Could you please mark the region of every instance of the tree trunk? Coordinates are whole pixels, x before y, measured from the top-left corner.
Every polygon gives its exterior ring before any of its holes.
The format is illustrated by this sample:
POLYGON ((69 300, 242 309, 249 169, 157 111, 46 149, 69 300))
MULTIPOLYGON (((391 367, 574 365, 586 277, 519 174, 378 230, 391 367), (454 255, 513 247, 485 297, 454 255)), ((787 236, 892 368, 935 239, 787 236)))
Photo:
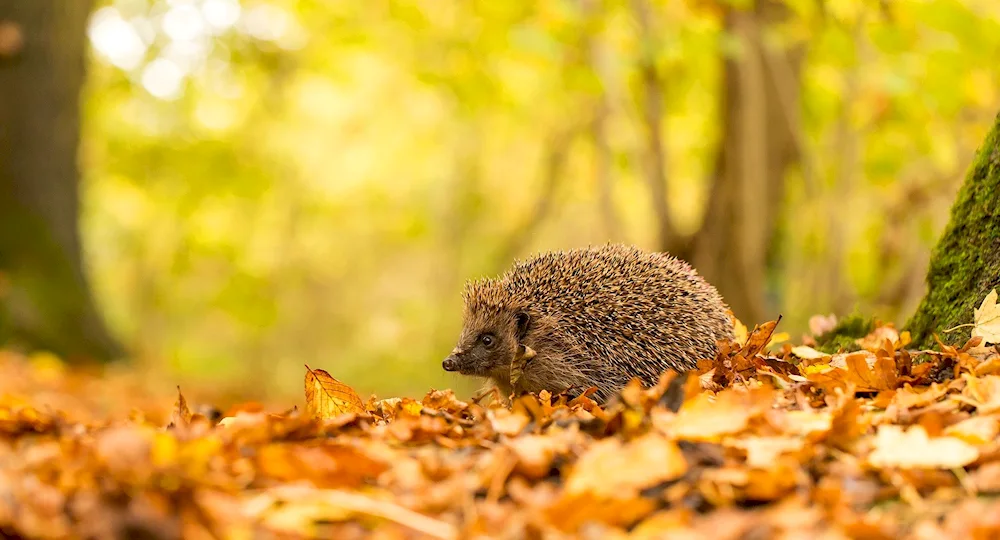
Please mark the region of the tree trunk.
POLYGON ((1000 115, 998 115, 991 130, 980 148, 952 207, 950 220, 932 255, 926 281, 928 291, 906 326, 911 333, 914 347, 931 347, 936 332, 944 342, 963 342, 968 333, 942 334, 942 330, 972 322, 974 310, 993 288, 1000 288, 1000 115))
POLYGON ((784 177, 787 170, 799 157, 796 133, 800 91, 799 84, 803 50, 769 50, 762 40, 762 28, 782 21, 787 15, 787 8, 773 0, 760 0, 749 10, 729 9, 725 23, 728 32, 739 38, 743 54, 725 61, 722 97, 723 137, 716 163, 715 176, 703 225, 695 236, 691 261, 701 274, 718 289, 738 318, 749 324, 775 315, 766 311, 764 296, 766 273, 779 217, 777 210, 784 196, 784 177))
POLYGON ((10 283, 0 300, 0 320, 6 320, 8 334, 32 347, 44 348, 72 359, 108 360, 122 355, 121 348, 109 334, 93 300, 83 266, 78 226, 79 176, 77 161, 80 122, 79 97, 83 82, 86 44, 85 31, 91 2, 83 0, 0 0, 0 22, 4 36, 0 45, 0 267, 10 283))

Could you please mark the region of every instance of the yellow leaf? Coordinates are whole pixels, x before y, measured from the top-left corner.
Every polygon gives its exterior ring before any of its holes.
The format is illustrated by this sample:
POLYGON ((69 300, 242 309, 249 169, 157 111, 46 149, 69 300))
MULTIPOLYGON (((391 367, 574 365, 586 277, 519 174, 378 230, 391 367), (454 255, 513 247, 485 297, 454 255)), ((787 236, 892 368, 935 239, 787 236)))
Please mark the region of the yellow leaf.
POLYGON ((825 357, 830 355, 807 346, 796 346, 791 349, 792 354, 799 358, 806 359, 817 359, 825 357))
POLYGON ((998 294, 995 288, 985 298, 979 308, 974 311, 974 327, 971 333, 972 337, 983 337, 984 344, 991 343, 1000 343, 1000 305, 997 304, 998 294))
POLYGON ((364 403, 355 391, 350 387, 332 377, 329 373, 321 369, 312 370, 307 364, 307 372, 305 376, 305 390, 306 406, 310 415, 318 419, 328 419, 349 413, 365 413, 364 403))
POLYGON ((733 322, 734 330, 734 341, 741 345, 741 346, 745 344, 749 336, 749 332, 747 327, 741 321, 731 314, 730 314, 733 322))
POLYGON ((790 334, 787 332, 780 332, 772 335, 767 347, 770 347, 777 344, 782 343, 790 339, 790 334))

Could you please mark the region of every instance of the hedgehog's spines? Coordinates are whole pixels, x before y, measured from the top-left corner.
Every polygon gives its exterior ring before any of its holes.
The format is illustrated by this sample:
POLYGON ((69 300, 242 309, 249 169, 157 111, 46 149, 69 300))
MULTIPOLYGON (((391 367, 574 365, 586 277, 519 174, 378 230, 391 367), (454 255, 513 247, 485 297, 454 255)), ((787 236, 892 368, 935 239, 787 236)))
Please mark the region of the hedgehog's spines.
POLYGON ((518 261, 499 278, 470 281, 465 288, 466 320, 473 313, 484 316, 510 317, 515 310, 527 310, 533 318, 523 342, 537 353, 521 378, 525 391, 559 390, 569 386, 597 386, 600 399, 605 399, 637 375, 647 385, 655 384, 662 372, 669 368, 682 372, 694 367, 698 359, 714 356, 717 340, 733 337, 728 310, 718 292, 683 261, 663 253, 647 253, 631 246, 608 244, 572 250, 543 253, 518 261))

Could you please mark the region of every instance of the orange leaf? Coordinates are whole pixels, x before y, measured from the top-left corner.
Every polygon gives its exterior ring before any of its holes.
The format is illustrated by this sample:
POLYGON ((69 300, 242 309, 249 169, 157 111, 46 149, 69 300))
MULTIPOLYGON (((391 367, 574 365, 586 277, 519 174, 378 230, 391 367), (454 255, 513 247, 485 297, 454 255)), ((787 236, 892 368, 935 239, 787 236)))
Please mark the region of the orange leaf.
POLYGON ((306 406, 310 415, 318 419, 328 419, 349 413, 365 413, 364 403, 355 391, 350 387, 334 378, 327 371, 320 369, 313 370, 306 364, 305 387, 306 406))
POLYGON ((870 368, 868 358, 874 355, 861 353, 852 353, 843 358, 844 367, 834 367, 834 361, 830 364, 818 364, 808 367, 803 373, 809 381, 821 388, 829 390, 833 388, 846 388, 849 383, 856 385, 856 392, 876 392, 886 390, 895 390, 897 382, 897 378, 895 362, 892 358, 886 357, 874 358, 870 368))
POLYGON ((746 343, 741 350, 742 355, 749 358, 757 354, 767 347, 771 340, 771 337, 777 325, 781 321, 781 316, 776 320, 768 322, 761 325, 757 325, 751 333, 746 343))

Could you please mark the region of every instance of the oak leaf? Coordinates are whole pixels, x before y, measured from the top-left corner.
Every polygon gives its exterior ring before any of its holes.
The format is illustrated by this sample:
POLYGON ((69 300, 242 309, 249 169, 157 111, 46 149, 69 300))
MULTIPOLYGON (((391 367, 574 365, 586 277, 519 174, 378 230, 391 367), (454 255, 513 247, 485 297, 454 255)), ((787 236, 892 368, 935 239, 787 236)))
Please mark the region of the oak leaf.
POLYGON ((974 327, 971 333, 972 337, 982 337, 985 343, 1000 343, 1000 306, 997 302, 998 296, 997 290, 993 289, 984 299, 979 308, 974 310, 974 327))
POLYGON ((313 370, 306 364, 305 387, 306 408, 312 417, 323 420, 333 418, 343 414, 356 413, 365 413, 364 403, 355 391, 349 386, 332 377, 329 373, 321 369, 313 370))

